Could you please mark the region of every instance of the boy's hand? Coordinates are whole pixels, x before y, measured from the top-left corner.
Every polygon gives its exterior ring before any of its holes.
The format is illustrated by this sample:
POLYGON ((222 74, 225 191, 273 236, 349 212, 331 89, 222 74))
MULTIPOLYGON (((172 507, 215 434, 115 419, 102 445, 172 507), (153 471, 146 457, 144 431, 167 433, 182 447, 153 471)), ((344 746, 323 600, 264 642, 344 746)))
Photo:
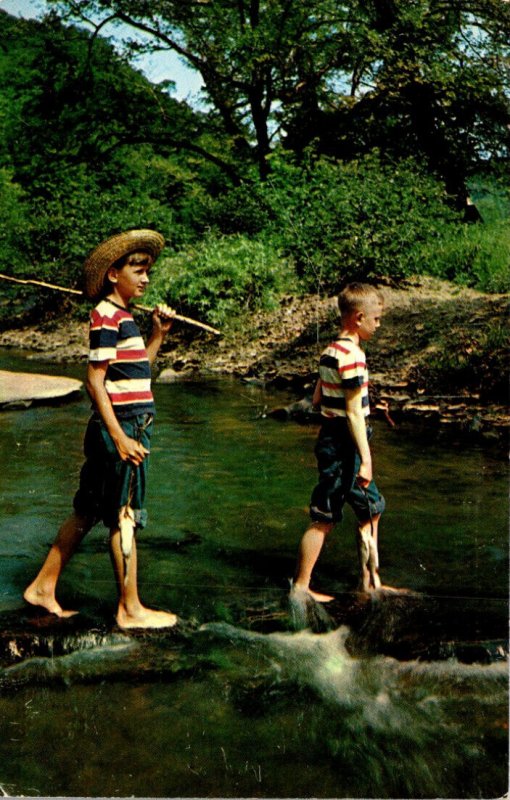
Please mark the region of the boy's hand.
POLYGON ((154 333, 160 333, 163 337, 169 332, 172 326, 175 313, 174 309, 165 304, 160 304, 155 307, 152 316, 154 333))
POLYGON ((372 467, 371 463, 361 462, 360 467, 358 473, 356 477, 356 481, 360 487, 365 488, 371 483, 373 475, 372 471, 372 467))
POLYGON ((115 440, 115 444, 120 457, 123 461, 127 461, 135 466, 139 466, 143 461, 150 451, 143 446, 140 442, 125 435, 115 440))

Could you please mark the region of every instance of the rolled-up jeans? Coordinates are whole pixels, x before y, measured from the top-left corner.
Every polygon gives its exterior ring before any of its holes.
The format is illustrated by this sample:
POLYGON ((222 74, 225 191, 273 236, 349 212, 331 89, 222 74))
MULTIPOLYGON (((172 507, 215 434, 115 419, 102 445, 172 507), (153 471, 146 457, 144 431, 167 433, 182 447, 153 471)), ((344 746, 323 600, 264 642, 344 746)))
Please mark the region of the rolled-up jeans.
MULTIPOLYGON (((149 460, 148 454, 138 467, 121 459, 113 441, 99 415, 94 413, 90 419, 85 433, 84 446, 85 461, 81 469, 79 488, 74 497, 73 505, 76 512, 82 516, 92 517, 95 524, 101 520, 110 529, 118 524, 120 509, 128 503, 133 510, 136 527, 144 528, 147 522, 147 511, 145 507, 145 498, 149 460)), ((143 414, 118 421, 126 435, 140 442, 149 451, 153 424, 153 418, 151 414, 143 414)))
MULTIPOLYGON (((359 522, 365 522, 375 515, 383 512, 385 508, 385 500, 372 479, 368 487, 361 488, 356 480, 361 461, 346 419, 338 417, 323 422, 315 448, 319 473, 319 480, 312 492, 310 504, 310 516, 313 521, 328 523, 336 523, 342 520, 345 502, 351 506, 359 522)), ((367 437, 371 439, 372 431, 367 425, 367 437)))

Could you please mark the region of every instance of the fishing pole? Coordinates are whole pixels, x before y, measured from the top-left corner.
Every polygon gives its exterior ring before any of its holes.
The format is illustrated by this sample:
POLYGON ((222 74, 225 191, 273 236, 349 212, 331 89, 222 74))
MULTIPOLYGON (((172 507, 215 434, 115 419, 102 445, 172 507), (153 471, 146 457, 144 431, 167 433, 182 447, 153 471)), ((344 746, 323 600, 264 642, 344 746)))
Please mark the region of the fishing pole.
MULTIPOLYGON (((0 273, 0 279, 24 285, 32 285, 79 296, 84 297, 83 292, 79 290, 61 286, 46 282, 33 279, 24 279, 16 278, 0 273)), ((216 335, 222 335, 219 330, 207 324, 176 313, 173 318, 184 323, 201 328, 216 335)), ((133 309, 151 313, 154 309, 150 307, 138 304, 134 304, 133 309)))

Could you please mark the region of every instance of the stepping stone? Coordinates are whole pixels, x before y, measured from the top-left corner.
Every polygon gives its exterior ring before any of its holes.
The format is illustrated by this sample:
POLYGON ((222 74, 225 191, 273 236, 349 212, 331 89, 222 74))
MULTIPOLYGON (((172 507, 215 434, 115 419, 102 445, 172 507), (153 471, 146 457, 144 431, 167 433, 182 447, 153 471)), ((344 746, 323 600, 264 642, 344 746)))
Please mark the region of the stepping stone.
POLYGON ((0 369, 0 409, 26 408, 33 404, 71 399, 81 391, 83 386, 82 382, 71 378, 31 373, 13 372, 0 369))

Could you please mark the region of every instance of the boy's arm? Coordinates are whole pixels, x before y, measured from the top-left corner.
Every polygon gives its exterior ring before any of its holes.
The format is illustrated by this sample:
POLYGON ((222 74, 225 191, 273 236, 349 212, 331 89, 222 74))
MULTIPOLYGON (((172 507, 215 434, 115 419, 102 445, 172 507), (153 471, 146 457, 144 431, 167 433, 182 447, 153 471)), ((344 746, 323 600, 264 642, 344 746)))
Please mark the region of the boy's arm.
POLYGON ((365 488, 372 481, 372 460, 368 440, 366 426, 366 419, 363 413, 362 402, 362 386, 355 389, 344 389, 348 425, 352 437, 360 456, 361 462, 357 477, 358 483, 365 488))
POLYGON ((146 349, 149 361, 152 366, 161 345, 172 326, 175 313, 173 309, 165 305, 157 305, 152 314, 153 325, 153 329, 150 337, 147 342, 146 349))
POLYGON ((101 417, 116 447, 120 457, 124 461, 128 461, 138 467, 149 452, 141 443, 127 436, 120 426, 104 384, 107 369, 108 361, 103 362, 89 362, 87 370, 86 389, 94 405, 101 417))

